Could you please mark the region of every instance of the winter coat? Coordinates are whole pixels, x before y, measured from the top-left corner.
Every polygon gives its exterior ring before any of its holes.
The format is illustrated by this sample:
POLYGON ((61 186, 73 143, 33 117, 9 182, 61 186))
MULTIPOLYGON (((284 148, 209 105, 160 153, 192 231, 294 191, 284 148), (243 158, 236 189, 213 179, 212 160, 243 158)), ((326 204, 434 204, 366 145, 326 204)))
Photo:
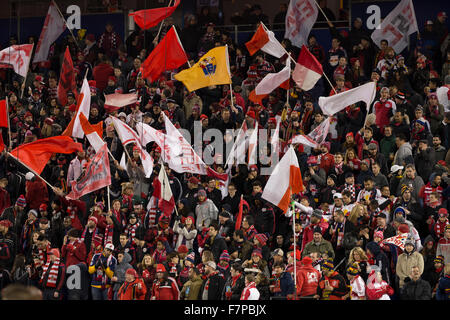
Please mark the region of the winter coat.
POLYGON ((118 300, 145 300, 147 289, 144 283, 140 278, 136 279, 132 282, 124 282, 122 286, 118 289, 118 300))
POLYGON ((185 239, 185 244, 188 249, 193 249, 193 244, 195 239, 197 235, 197 231, 196 229, 192 229, 188 230, 185 226, 182 228, 179 227, 180 221, 176 220, 174 224, 173 229, 174 233, 178 234, 175 250, 177 250, 180 245, 184 243, 183 242, 185 239))
POLYGON ((39 179, 35 179, 34 181, 26 181, 26 187, 27 193, 26 191, 25 197, 27 204, 28 209, 33 209, 38 210, 40 205, 43 203, 48 203, 49 198, 48 197, 48 191, 47 186, 44 182, 39 179))
POLYGON ((320 280, 321 276, 320 272, 311 265, 313 264, 307 264, 299 268, 297 272, 297 296, 301 297, 308 296, 316 294, 318 285, 320 280))
POLYGON ((439 281, 438 287, 436 293, 436 300, 446 300, 446 301, 450 300, 450 275, 444 275, 439 281))
POLYGON ((424 262, 422 254, 415 251, 410 254, 408 254, 405 252, 399 255, 398 258, 396 268, 396 274, 399 278, 399 287, 402 288, 404 284, 405 278, 410 276, 410 271, 413 266, 418 266, 421 274, 423 273, 424 267, 424 262))
POLYGON ((218 216, 218 209, 210 199, 206 199, 203 203, 199 203, 196 207, 195 209, 196 221, 196 226, 197 230, 203 230, 203 225, 208 228, 212 220, 216 220, 218 216))
POLYGON ((200 275, 194 277, 194 279, 188 280, 184 285, 181 291, 181 300, 199 300, 199 295, 203 282, 203 280, 200 275))
POLYGON ((78 264, 86 261, 86 257, 87 253, 86 247, 84 241, 79 240, 74 243, 70 243, 70 242, 65 245, 62 246, 61 255, 63 257, 65 257, 65 263, 66 267, 70 267, 69 266, 78 264))
POLYGON ((221 295, 225 282, 225 278, 224 280, 223 276, 219 273, 209 276, 205 281, 204 280, 201 287, 200 292, 199 300, 219 300, 221 299, 221 295))
POLYGON ((227 280, 224 286, 222 297, 223 300, 240 300, 240 297, 242 292, 245 287, 245 280, 244 275, 241 274, 235 281, 233 286, 233 277, 230 276, 227 280))
POLYGON ((412 163, 413 161, 412 147, 410 143, 409 142, 405 142, 404 144, 400 146, 400 147, 395 154, 393 164, 391 165, 399 165, 404 166, 404 164, 412 163))
POLYGON ((127 269, 133 268, 130 263, 132 259, 130 255, 131 254, 129 254, 125 252, 123 258, 122 262, 117 264, 114 272, 114 276, 118 278, 116 282, 114 282, 113 286, 113 290, 116 291, 125 283, 125 274, 127 269))
POLYGON ((418 175, 423 178, 424 181, 428 181, 431 174, 433 170, 433 168, 436 162, 436 160, 434 148, 428 147, 426 150, 422 151, 416 150, 418 151, 416 155, 414 157, 414 161, 418 175))
POLYGON ((206 250, 210 250, 212 253, 217 264, 219 261, 220 256, 224 250, 227 250, 227 245, 224 239, 218 234, 213 238, 215 239, 211 239, 209 236, 205 244, 204 249, 206 250))
POLYGON ((319 244, 315 244, 314 240, 305 245, 304 249, 302 252, 302 258, 311 254, 309 253, 316 252, 322 254, 326 253, 328 256, 334 259, 335 254, 333 248, 332 244, 328 241, 324 239, 322 239, 319 244))
POLYGON ((428 282, 422 279, 415 281, 412 280, 408 282, 401 288, 400 295, 401 300, 431 300, 432 293, 430 285, 428 282))

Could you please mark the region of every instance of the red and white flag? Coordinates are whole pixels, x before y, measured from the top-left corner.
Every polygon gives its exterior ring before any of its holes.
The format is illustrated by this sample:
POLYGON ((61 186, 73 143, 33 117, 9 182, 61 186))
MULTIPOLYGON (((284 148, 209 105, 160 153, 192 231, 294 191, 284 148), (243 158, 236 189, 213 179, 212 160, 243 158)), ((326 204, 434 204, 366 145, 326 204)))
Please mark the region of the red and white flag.
POLYGON ((405 249, 405 244, 408 237, 408 233, 403 233, 392 237, 385 239, 380 243, 383 244, 392 244, 398 247, 403 250, 405 249))
POLYGON ((275 57, 280 58, 287 53, 286 51, 275 37, 274 33, 272 31, 268 30, 266 26, 261 22, 256 32, 250 41, 246 42, 246 46, 250 54, 250 55, 254 55, 257 51, 261 50, 275 57))
POLYGON ((138 100, 138 95, 135 93, 123 94, 117 93, 113 93, 115 94, 104 95, 105 99, 104 109, 108 111, 108 112, 112 112, 116 111, 125 106, 127 106, 136 103, 138 100))
POLYGON ((33 63, 43 62, 48 60, 48 56, 50 47, 59 37, 66 29, 66 25, 64 20, 60 14, 56 4, 52 0, 50 5, 39 40, 37 45, 33 63))
POLYGON ((79 115, 82 113, 87 119, 89 118, 91 102, 91 93, 90 89, 89 84, 86 78, 83 80, 83 84, 78 97, 78 103, 77 110, 75 116, 71 120, 69 124, 62 134, 73 137, 82 139, 84 136, 84 132, 82 127, 81 127, 79 115))
POLYGON ((375 82, 370 82, 365 84, 330 97, 319 97, 319 101, 318 103, 324 114, 331 116, 349 106, 358 102, 362 101, 366 103, 369 108, 375 97, 376 91, 376 86, 375 82))
POLYGON ((94 191, 105 187, 111 185, 111 177, 107 146, 105 143, 102 147, 88 163, 85 171, 76 181, 72 181, 71 192, 65 197, 68 199, 74 200, 78 199, 84 195, 94 191))
POLYGON ((316 148, 322 144, 325 140, 328 134, 331 121, 332 117, 328 117, 328 118, 323 121, 323 122, 307 135, 298 135, 294 137, 293 137, 291 142, 292 144, 296 144, 300 143, 309 146, 313 148, 316 148))
POLYGON ((170 217, 174 209, 175 205, 175 201, 165 169, 164 165, 161 165, 161 168, 158 177, 155 178, 153 182, 153 189, 154 187, 153 196, 158 198, 158 208, 162 211, 164 215, 170 217))
POLYGON ((232 166, 234 163, 235 159, 237 164, 242 164, 246 163, 245 150, 246 152, 246 142, 247 130, 248 130, 246 122, 244 120, 237 134, 236 140, 235 141, 229 154, 228 155, 225 165, 228 166, 232 166))
MULTIPOLYGON (((250 92, 249 99, 254 102, 261 104, 262 99, 263 99, 274 90, 283 84, 286 90, 285 82, 289 81, 291 72, 290 63, 290 59, 287 59, 285 68, 283 68, 280 72, 276 73, 270 73, 265 76, 259 83, 251 93, 250 92)), ((287 83, 287 90, 289 87, 289 83, 287 83)))
POLYGON ((249 139, 248 158, 248 166, 255 164, 257 164, 257 160, 258 140, 258 123, 256 120, 254 129, 252 129, 252 132, 249 139))
POLYGON ((10 47, 3 49, 0 53, 0 68, 13 68, 15 73, 16 73, 23 77, 26 77, 29 67, 29 63, 31 58, 33 46, 32 44, 28 44, 24 45, 14 45, 10 47))
POLYGON ((291 146, 277 165, 269 178, 263 191, 262 198, 272 203, 280 208, 285 213, 289 207, 291 200, 291 195, 303 191, 303 183, 300 169, 297 157, 294 150, 291 146))
POLYGON ((413 33, 419 31, 414 8, 412 0, 402 0, 383 20, 379 27, 376 28, 370 37, 379 48, 381 40, 387 40, 390 47, 392 47, 397 54, 403 51, 408 45, 408 37, 413 33))
POLYGON ((281 116, 278 115, 274 118, 276 118, 276 127, 271 138, 271 147, 272 153, 279 154, 280 150, 281 150, 279 140, 279 136, 281 121, 281 116))
POLYGON ((285 22, 286 28, 285 34, 284 38, 291 40, 292 44, 297 47, 301 48, 303 45, 307 45, 307 39, 311 30, 317 19, 318 14, 318 10, 317 5, 314 0, 291 0, 288 9, 285 22))
POLYGON ((138 148, 146 178, 150 178, 153 171, 154 163, 152 158, 141 144, 141 140, 140 140, 138 135, 135 131, 122 121, 114 117, 110 117, 121 142, 125 146, 133 142, 137 148, 138 148))
POLYGON ((102 128, 102 122, 99 123, 99 126, 96 128, 90 124, 88 120, 84 115, 82 112, 79 116, 80 118, 80 123, 83 130, 90 144, 94 149, 97 153, 102 148, 105 143, 102 139, 102 133, 98 131, 98 127, 102 128))
POLYGON ((317 60, 315 56, 311 54, 307 47, 303 45, 296 65, 292 75, 293 80, 295 81, 299 88, 305 91, 311 90, 322 76, 323 72, 322 66, 317 60))

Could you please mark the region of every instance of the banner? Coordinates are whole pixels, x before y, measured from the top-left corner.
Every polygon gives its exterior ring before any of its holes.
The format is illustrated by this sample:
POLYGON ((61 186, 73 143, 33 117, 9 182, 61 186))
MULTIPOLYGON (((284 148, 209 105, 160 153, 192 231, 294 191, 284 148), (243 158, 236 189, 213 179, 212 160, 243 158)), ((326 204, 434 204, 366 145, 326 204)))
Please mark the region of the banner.
POLYGON ((292 44, 300 48, 304 45, 308 45, 307 39, 311 30, 317 19, 318 14, 318 10, 317 5, 314 0, 291 0, 288 9, 286 16, 286 29, 284 38, 291 40, 292 44))
POLYGON ((405 248, 405 243, 408 236, 408 233, 404 233, 397 235, 383 240, 381 243, 382 244, 392 244, 402 249, 403 251, 405 248))
POLYGON ((380 42, 384 39, 388 41, 390 47, 394 49, 397 54, 403 51, 408 45, 408 37, 413 33, 419 31, 412 0, 402 0, 388 15, 383 21, 378 29, 377 29, 372 33, 371 37, 375 44, 380 48, 380 42))
POLYGON ((77 181, 72 181, 71 188, 71 192, 65 197, 68 199, 74 200, 78 199, 84 195, 107 186, 111 185, 111 178, 110 169, 107 146, 105 143, 102 148, 99 150, 88 164, 86 169, 78 179, 77 181))

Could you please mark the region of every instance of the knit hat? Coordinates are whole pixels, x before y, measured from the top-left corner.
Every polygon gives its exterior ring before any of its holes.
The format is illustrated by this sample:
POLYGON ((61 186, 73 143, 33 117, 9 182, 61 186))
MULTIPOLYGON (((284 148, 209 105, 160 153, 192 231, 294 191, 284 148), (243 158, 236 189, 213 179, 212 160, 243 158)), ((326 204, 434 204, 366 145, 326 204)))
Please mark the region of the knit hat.
POLYGON ((445 231, 450 230, 450 224, 447 224, 445 227, 444 231, 445 229, 445 231))
POLYGON ((307 164, 310 166, 314 166, 318 164, 318 162, 317 157, 313 156, 309 156, 307 160, 307 164))
POLYGON ((16 201, 15 205, 20 207, 25 208, 27 204, 24 195, 20 195, 18 199, 16 201))
POLYGON ((403 223, 398 227, 398 231, 401 233, 409 233, 410 230, 408 224, 404 223, 403 223))
MULTIPOLYGON (((297 250, 295 250, 295 254, 296 260, 300 261, 301 257, 301 250, 300 252, 297 248, 297 250)), ((290 254, 291 257, 294 257, 294 252, 293 250, 290 254)))
POLYGON ((192 252, 186 256, 185 260, 191 262, 193 265, 195 262, 195 254, 196 253, 192 252))
POLYGON ((197 178, 193 176, 194 177, 189 178, 188 182, 192 184, 198 184, 200 182, 197 178))
POLYGON ((67 236, 69 237, 80 238, 81 234, 80 235, 80 230, 73 228, 72 228, 68 231, 67 236))
POLYGON ((315 226, 313 230, 313 233, 318 233, 322 234, 322 230, 319 226, 315 226))
POLYGON ((252 253, 252 256, 255 255, 259 256, 262 260, 262 251, 259 249, 254 249, 252 253))
POLYGON ((448 212, 446 208, 440 208, 438 212, 439 217, 448 217, 448 212))
POLYGON ((219 260, 224 260, 228 262, 231 259, 229 254, 227 250, 224 250, 220 256, 219 260))
POLYGON ((266 235, 261 233, 259 233, 254 236, 259 243, 264 246, 266 243, 268 239, 266 235))
POLYGON ((32 213, 37 219, 38 215, 38 212, 35 210, 33 209, 31 210, 27 213, 32 213))
POLYGON ((377 237, 381 239, 382 240, 384 239, 384 235, 383 231, 376 231, 374 234, 374 238, 377 237))
POLYGON ((49 220, 45 217, 41 217, 39 220, 39 224, 41 224, 45 225, 49 223, 49 220))
POLYGON ((48 204, 42 203, 39 207, 39 211, 47 211, 48 206, 46 205, 48 204))
POLYGON ((60 258, 60 254, 59 249, 55 248, 51 249, 48 253, 48 254, 53 255, 54 255, 58 258, 60 258))
POLYGON ((135 269, 131 268, 130 268, 126 270, 126 274, 131 275, 135 278, 138 278, 138 274, 135 269))
POLYGON ((3 220, 1 220, 0 223, 0 225, 5 226, 3 227, 9 228, 13 225, 11 221, 7 219, 3 220))
POLYGON ((188 253, 189 250, 188 249, 186 245, 180 245, 178 248, 178 253, 188 253))
POLYGON ((405 208, 401 207, 397 207, 394 211, 394 215, 395 215, 399 212, 401 212, 403 216, 405 213, 405 208))
POLYGON ((302 264, 306 266, 307 265, 311 265, 313 261, 312 260, 309 256, 305 256, 301 261, 302 264))
POLYGON ((439 263, 444 264, 445 258, 444 260, 444 256, 440 255, 439 255, 434 259, 434 263, 439 263))
POLYGON ((329 259, 327 259, 327 260, 323 262, 322 266, 322 270, 325 271, 330 271, 334 269, 334 267, 333 260, 329 259))
POLYGON ((347 268, 347 274, 354 276, 358 275, 359 273, 359 271, 357 267, 357 264, 353 263, 355 264, 353 264, 347 268))
POLYGON ((198 191, 197 196, 202 196, 206 197, 207 195, 206 191, 203 189, 202 189, 198 191))
POLYGON ((215 270, 216 268, 217 267, 215 262, 213 261, 207 261, 205 265, 210 267, 215 270))
POLYGON ((316 217, 320 219, 322 219, 322 211, 319 209, 314 209, 313 214, 312 212, 312 216, 316 217))
POLYGON ((94 216, 90 216, 88 220, 88 221, 91 220, 96 224, 98 223, 98 219, 94 216))

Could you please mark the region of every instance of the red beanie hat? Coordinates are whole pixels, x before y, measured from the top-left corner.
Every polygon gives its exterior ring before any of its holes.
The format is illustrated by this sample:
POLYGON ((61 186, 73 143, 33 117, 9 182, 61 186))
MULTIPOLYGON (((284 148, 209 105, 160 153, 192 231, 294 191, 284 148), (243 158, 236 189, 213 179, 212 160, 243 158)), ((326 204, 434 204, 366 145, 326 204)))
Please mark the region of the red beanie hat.
POLYGON ((136 279, 138 276, 138 275, 135 269, 131 268, 130 268, 126 270, 126 274, 128 274, 134 276, 136 279))
POLYGON ((163 264, 158 264, 156 268, 156 272, 158 273, 159 272, 166 272, 166 270, 163 264))
POLYGON ((401 233, 409 233, 410 229, 408 225, 403 223, 399 225, 398 230, 401 233))

